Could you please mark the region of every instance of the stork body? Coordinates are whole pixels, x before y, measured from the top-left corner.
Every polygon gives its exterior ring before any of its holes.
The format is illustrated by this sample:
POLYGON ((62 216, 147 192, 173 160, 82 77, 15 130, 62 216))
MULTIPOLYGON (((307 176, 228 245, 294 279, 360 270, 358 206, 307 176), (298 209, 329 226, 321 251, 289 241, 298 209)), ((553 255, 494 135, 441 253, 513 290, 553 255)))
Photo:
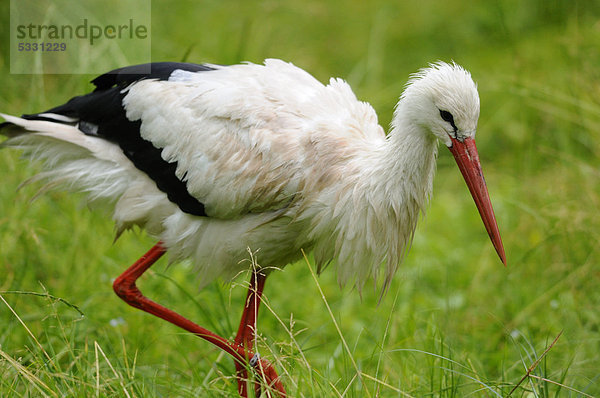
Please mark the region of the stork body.
MULTIPOLYGON (((248 248, 258 251, 258 263, 266 267, 281 267, 300 258, 301 250, 313 251, 319 270, 334 260, 340 284, 353 283, 360 289, 368 278, 382 281, 384 291, 411 242, 418 217, 431 193, 439 139, 454 153, 502 262, 505 257, 473 141, 480 109, 476 87, 467 71, 454 64, 437 63, 413 76, 396 109, 390 133, 386 136, 371 105, 358 101, 347 83, 336 78, 323 85, 306 72, 284 61, 267 60, 264 65, 247 64, 226 66, 167 63, 151 64, 150 74, 139 66, 119 69, 94 79, 96 90, 43 113, 18 117, 3 115, 6 120, 0 131, 11 138, 5 144, 21 148, 46 162, 48 169, 37 177, 51 184, 64 183, 88 192, 92 200, 104 200, 114 205, 113 217, 119 232, 138 224, 161 241, 145 258, 154 260, 167 250, 173 260, 191 258, 199 271, 201 285, 219 277, 228 279, 247 267, 248 248)), ((249 296, 257 305, 246 305, 238 336, 233 344, 224 339, 212 343, 233 347, 230 352, 239 362, 251 360, 246 349, 253 337, 253 326, 265 276, 264 271, 255 276, 249 296)), ((118 280, 114 288, 129 304, 148 310, 128 299, 141 267, 118 280)), ((175 323, 172 315, 153 309, 154 314, 175 323)), ((205 338, 205 332, 188 325, 179 325, 205 338)))

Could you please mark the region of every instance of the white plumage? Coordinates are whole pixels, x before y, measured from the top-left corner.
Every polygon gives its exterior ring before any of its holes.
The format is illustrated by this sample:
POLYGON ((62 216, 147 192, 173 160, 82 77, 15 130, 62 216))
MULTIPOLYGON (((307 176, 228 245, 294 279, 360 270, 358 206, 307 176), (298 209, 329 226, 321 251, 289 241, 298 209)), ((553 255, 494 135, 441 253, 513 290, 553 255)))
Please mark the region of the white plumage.
POLYGON ((209 71, 174 70, 166 79, 138 79, 122 89, 122 104, 130 121, 141 121, 139 135, 161 151, 162 160, 177 164, 175 176, 185 183, 188 193, 204 205, 206 217, 183 212, 144 171, 138 169, 117 143, 92 133, 82 134, 78 118, 54 113, 37 114, 45 120, 30 120, 2 115, 11 125, 1 130, 13 137, 4 144, 17 147, 46 162, 47 170, 37 177, 52 185, 63 183, 68 187, 87 191, 92 200, 104 200, 114 205, 113 217, 119 233, 136 224, 163 241, 173 260, 192 258, 204 285, 217 277, 230 278, 247 266, 247 248, 256 251, 259 265, 279 268, 299 258, 302 250, 313 251, 319 269, 335 259, 339 284, 355 283, 359 290, 370 276, 387 286, 411 242, 417 220, 430 195, 437 151, 437 138, 450 148, 453 141, 474 138, 479 112, 479 97, 469 73, 455 64, 438 63, 413 75, 397 106, 388 137, 378 123, 376 113, 369 104, 358 101, 346 81, 334 78, 325 86, 303 70, 282 61, 271 59, 260 65, 209 66, 209 71), (452 124, 440 117, 441 110, 453 115, 452 124))

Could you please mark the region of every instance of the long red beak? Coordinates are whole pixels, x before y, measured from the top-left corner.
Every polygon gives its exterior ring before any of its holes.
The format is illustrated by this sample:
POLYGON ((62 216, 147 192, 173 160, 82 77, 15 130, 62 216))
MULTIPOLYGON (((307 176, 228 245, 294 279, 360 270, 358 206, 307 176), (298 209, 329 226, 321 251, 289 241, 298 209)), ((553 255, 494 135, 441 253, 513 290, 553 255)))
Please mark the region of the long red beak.
POLYGON ((449 149, 452 153, 464 178, 477 207, 488 234, 494 246, 496 251, 504 265, 506 265, 506 258, 500 234, 481 167, 475 142, 473 138, 466 138, 463 143, 451 137, 452 145, 449 149))

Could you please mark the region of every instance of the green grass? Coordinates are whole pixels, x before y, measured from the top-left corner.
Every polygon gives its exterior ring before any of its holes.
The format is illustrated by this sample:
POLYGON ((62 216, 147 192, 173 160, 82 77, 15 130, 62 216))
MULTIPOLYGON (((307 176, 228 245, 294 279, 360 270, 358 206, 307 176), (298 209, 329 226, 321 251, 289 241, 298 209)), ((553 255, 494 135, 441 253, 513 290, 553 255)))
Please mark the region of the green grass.
MULTIPOLYGON (((267 304, 259 314, 260 352, 276 364, 291 396, 320 397, 504 397, 526 376, 512 397, 573 397, 600 396, 600 88, 599 5, 586 1, 518 1, 376 2, 318 1, 236 2, 199 1, 153 3, 152 60, 181 60, 226 63, 275 57, 292 61, 324 81, 331 75, 347 78, 360 98, 372 102, 385 126, 409 73, 437 59, 453 59, 467 67, 478 82, 482 104, 478 135, 479 151, 506 248, 508 268, 500 264, 452 158, 441 150, 432 203, 417 230, 413 247, 380 305, 376 291, 367 289, 361 298, 350 288, 338 289, 333 268, 314 279, 309 258, 272 275, 266 287, 267 304), (544 351, 562 331, 561 336, 544 356, 544 351)), ((126 233, 113 245, 114 230, 105 210, 88 211, 83 195, 53 191, 30 203, 38 186, 16 187, 39 169, 24 162, 11 150, 0 151, 0 396, 127 396, 148 397, 237 396, 233 362, 210 345, 162 321, 127 306, 112 293, 111 281, 155 242, 141 232, 126 233)), ((244 276, 232 284, 214 283, 199 292, 190 273, 191 265, 158 263, 140 283, 143 292, 226 337, 234 334, 244 295, 244 276)), ((0 58, 0 111, 13 114, 40 111, 90 89, 90 76, 10 75, 6 50, 0 58)), ((0 36, 5 43, 9 31, 7 1, 0 12, 0 36)))

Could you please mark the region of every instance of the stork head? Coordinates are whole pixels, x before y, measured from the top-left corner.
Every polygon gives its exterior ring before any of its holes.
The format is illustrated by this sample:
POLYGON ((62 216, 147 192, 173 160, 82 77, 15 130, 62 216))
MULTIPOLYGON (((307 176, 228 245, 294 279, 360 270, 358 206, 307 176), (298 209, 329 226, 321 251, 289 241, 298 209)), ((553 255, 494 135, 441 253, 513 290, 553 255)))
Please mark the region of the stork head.
POLYGON ((418 125, 429 131, 448 147, 452 147, 452 139, 463 141, 467 138, 475 138, 480 106, 477 88, 471 77, 469 72, 458 65, 439 62, 412 75, 401 98, 401 103, 405 116, 409 118, 410 122, 418 125))
POLYGON ((412 124, 419 126, 436 137, 449 148, 456 161, 476 204, 490 238, 502 262, 506 265, 506 257, 492 206, 481 167, 475 142, 475 137, 480 106, 477 88, 468 71, 458 65, 439 62, 412 75, 401 98, 397 111, 412 124))

